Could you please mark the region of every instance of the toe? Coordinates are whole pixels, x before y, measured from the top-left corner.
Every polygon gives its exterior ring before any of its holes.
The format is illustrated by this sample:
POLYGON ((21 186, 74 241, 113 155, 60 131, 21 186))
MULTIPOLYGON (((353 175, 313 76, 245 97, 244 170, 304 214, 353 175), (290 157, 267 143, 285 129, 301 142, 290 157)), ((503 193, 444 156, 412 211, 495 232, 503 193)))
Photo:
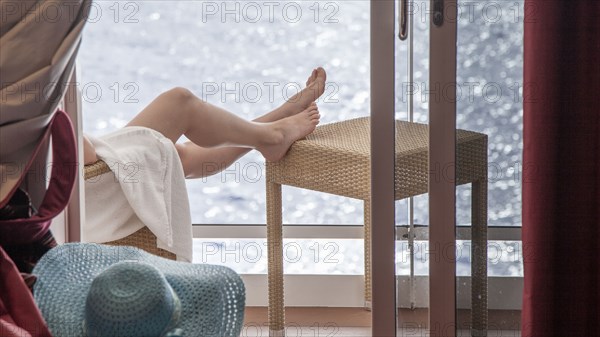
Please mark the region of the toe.
POLYGON ((323 67, 318 67, 316 71, 317 71, 317 79, 325 81, 326 79, 326 72, 323 67))
POLYGON ((313 70, 311 74, 307 80, 306 82, 306 86, 308 86, 313 82, 314 82, 317 77, 317 69, 313 69, 313 70))
POLYGON ((314 103, 310 103, 312 104, 308 106, 306 110, 310 111, 308 112, 318 111, 318 106, 313 102, 314 103))

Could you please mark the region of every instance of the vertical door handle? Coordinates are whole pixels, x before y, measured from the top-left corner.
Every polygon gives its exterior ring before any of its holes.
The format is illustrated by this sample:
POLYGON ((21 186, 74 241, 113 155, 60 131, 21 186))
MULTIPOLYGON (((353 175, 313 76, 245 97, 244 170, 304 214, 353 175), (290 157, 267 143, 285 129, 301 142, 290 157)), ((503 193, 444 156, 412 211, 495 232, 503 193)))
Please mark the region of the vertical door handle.
POLYGON ((410 0, 399 0, 399 39, 403 41, 408 37, 408 1, 410 0))
POLYGON ((433 14, 432 21, 434 25, 439 27, 443 24, 444 18, 444 0, 433 0, 433 14))

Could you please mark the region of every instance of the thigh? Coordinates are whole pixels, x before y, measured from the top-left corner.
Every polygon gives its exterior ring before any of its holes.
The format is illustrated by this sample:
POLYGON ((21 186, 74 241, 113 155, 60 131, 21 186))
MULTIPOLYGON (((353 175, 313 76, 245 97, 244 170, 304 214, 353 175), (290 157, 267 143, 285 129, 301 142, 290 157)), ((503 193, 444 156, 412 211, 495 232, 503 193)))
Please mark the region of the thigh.
POLYGON ((187 110, 186 101, 187 99, 185 89, 175 88, 160 95, 155 99, 130 121, 126 126, 141 126, 150 128, 156 130, 175 143, 184 133, 187 127, 186 108, 187 110))

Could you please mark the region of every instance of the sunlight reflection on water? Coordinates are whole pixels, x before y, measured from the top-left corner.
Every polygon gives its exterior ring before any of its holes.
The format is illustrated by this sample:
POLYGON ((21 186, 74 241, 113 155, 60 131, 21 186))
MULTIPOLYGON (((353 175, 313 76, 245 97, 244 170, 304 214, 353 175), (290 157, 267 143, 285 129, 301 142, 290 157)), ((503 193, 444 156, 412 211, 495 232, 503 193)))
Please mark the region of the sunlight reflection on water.
MULTIPOLYGON (((113 2, 98 2, 100 17, 86 26, 79 61, 84 100, 84 131, 98 136, 122 127, 158 94, 175 86, 185 86, 203 98, 248 119, 254 118, 274 108, 304 83, 312 68, 321 65, 327 69, 330 86, 319 102, 323 124, 369 115, 369 1, 298 2, 303 14, 296 21, 276 8, 272 15, 263 14, 256 22, 250 22, 254 15, 245 17, 243 12, 239 23, 233 17, 207 16, 207 1, 141 1, 116 12, 113 2)), ((522 80, 522 2, 497 2, 503 16, 493 18, 483 11, 484 2, 474 5, 473 16, 460 16, 459 27, 457 83, 462 90, 458 102, 457 127, 485 133, 489 136, 490 181, 489 186, 489 224, 515 226, 521 223, 521 187, 519 174, 522 149, 522 107, 519 84, 522 80)), ((193 221, 197 223, 265 223, 264 163, 260 155, 253 151, 228 171, 210 178, 188 181, 193 221), (248 167, 260 170, 249 175, 248 167)), ((362 224, 363 209, 360 201, 284 187, 285 223, 362 224)), ((415 85, 419 91, 415 97, 415 122, 427 122, 428 58, 428 24, 418 12, 415 18, 415 85)), ((406 119, 406 44, 397 42, 397 117, 406 119)), ((461 186, 457 190, 457 224, 470 224, 470 188, 461 186)), ((415 197, 416 223, 428 224, 427 197, 415 197)), ((406 223, 406 201, 399 201, 397 209, 397 223, 406 223)), ((417 2, 422 12, 426 2, 417 2)))

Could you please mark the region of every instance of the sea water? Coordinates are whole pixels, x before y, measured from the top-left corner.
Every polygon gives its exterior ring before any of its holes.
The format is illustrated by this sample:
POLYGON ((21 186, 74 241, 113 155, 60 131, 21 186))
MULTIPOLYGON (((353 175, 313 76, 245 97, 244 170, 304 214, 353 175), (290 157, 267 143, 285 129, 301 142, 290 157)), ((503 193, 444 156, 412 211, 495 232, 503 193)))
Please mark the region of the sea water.
MULTIPOLYGON (((176 86, 186 87, 203 99, 247 119, 252 119, 275 108, 303 87, 313 67, 322 66, 328 71, 328 88, 318 102, 324 124, 369 115, 370 14, 368 1, 287 1, 277 2, 243 1, 231 2, 209 1, 97 1, 93 5, 85 31, 78 61, 79 82, 83 100, 84 131, 98 136, 122 127, 160 93, 176 86)), ((486 133, 489 138, 489 226, 519 226, 521 222, 522 90, 522 74, 523 2, 463 2, 459 3, 457 85, 457 128, 486 133)), ((199 224, 260 224, 265 222, 264 159, 256 152, 252 152, 218 175, 207 178, 187 181, 193 222, 199 224)), ((408 91, 414 92, 414 121, 427 123, 428 100, 436 95, 444 99, 444 88, 433 87, 428 83, 429 41, 428 2, 416 1, 414 8, 414 83, 407 83, 407 42, 396 41, 396 117, 407 119, 408 91)), ((362 224, 363 210, 361 201, 287 187, 283 188, 284 222, 291 224, 362 224)), ((347 263, 337 263, 336 270, 345 273, 362 273, 362 247, 355 242, 340 242, 347 263)), ((470 224, 470 186, 457 187, 457 225, 470 224)), ((427 196, 415 197, 415 223, 428 225, 427 196)), ((407 224, 407 201, 398 201, 396 209, 398 224, 407 224)), ((505 274, 522 274, 519 261, 499 267, 505 274)), ((514 242, 497 243, 502 251, 514 250, 514 242)), ((459 260, 459 268, 468 273, 467 261, 459 260)), ((314 242, 305 242, 303 248, 308 251, 314 242)), ((201 252, 198 243, 195 248, 198 257, 201 252)))

